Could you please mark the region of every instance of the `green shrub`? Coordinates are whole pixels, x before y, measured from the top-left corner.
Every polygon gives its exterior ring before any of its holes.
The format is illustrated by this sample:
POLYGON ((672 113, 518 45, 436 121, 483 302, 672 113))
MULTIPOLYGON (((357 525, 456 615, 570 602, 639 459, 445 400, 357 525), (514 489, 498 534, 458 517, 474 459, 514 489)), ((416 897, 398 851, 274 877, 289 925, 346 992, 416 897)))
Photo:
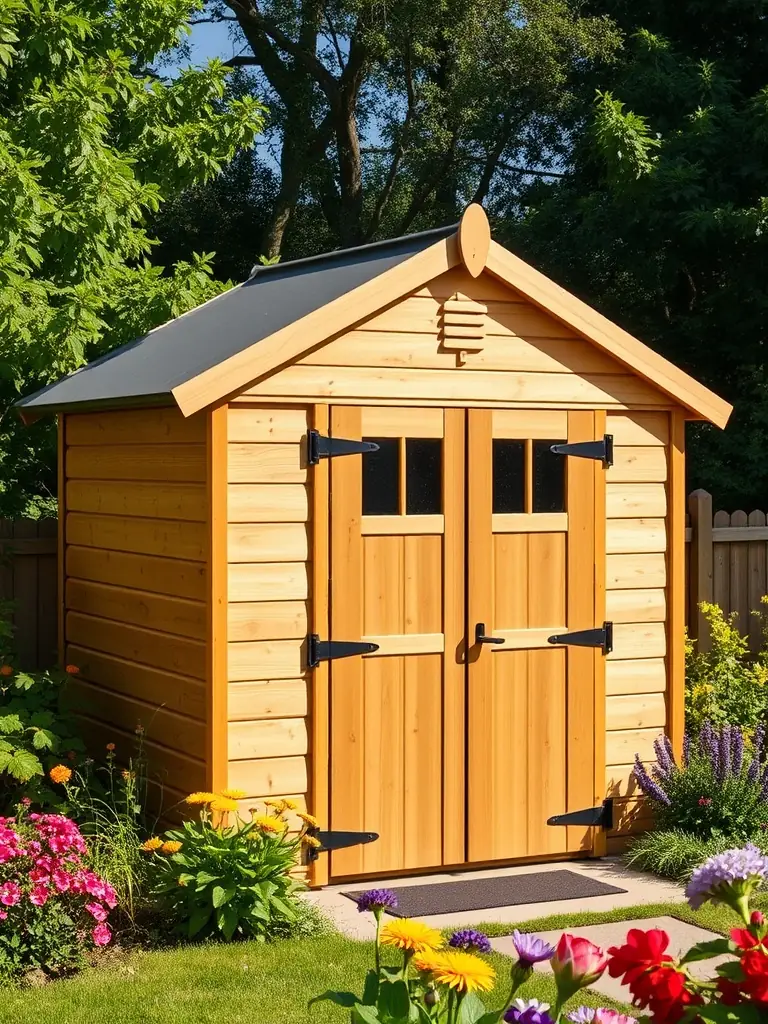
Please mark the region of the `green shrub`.
POLYGON ((768 645, 765 631, 763 645, 756 659, 751 656, 747 639, 738 631, 736 613, 726 616, 718 605, 702 603, 701 608, 709 625, 711 636, 711 650, 704 652, 697 650, 695 643, 689 639, 686 643, 686 685, 685 698, 686 726, 693 734, 697 734, 706 721, 718 726, 729 724, 739 725, 751 731, 768 718, 768 645))
POLYGON ((316 845, 311 828, 305 827, 299 835, 289 836, 285 814, 290 805, 284 802, 270 815, 254 815, 247 823, 236 817, 234 824, 228 824, 228 815, 237 813, 237 795, 191 794, 188 801, 202 806, 198 820, 184 822, 181 828, 165 832, 165 839, 150 839, 142 848, 149 853, 152 888, 160 909, 166 913, 177 931, 189 938, 222 937, 227 940, 240 937, 264 940, 289 935, 295 927, 300 929, 306 916, 301 913, 297 894, 306 885, 289 874, 298 862, 303 844, 316 845))

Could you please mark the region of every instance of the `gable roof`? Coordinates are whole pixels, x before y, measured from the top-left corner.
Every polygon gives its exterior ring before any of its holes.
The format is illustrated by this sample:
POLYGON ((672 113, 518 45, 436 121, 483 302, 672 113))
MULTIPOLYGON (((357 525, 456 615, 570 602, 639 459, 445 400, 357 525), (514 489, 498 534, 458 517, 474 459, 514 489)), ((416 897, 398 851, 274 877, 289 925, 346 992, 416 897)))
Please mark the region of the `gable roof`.
POLYGON ((78 408, 118 407, 172 403, 174 387, 192 379, 284 328, 383 274, 457 231, 456 224, 430 231, 281 264, 255 268, 249 280, 221 294, 16 403, 25 418, 78 408))
POLYGON ((176 402, 185 417, 221 401, 305 354, 311 349, 463 262, 473 277, 487 271, 620 362, 698 417, 724 427, 732 406, 683 371, 573 295, 490 239, 487 217, 479 206, 469 206, 459 225, 270 267, 259 268, 248 281, 17 403, 23 417, 29 420, 47 412, 176 402))

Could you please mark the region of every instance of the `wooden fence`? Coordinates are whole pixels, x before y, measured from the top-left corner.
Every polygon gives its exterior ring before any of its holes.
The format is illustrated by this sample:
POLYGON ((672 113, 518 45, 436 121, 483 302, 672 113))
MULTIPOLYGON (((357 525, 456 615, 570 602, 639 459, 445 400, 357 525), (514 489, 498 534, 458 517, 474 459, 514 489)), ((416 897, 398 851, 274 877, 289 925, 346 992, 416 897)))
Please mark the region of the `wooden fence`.
MULTIPOLYGON (((768 591, 768 523, 764 512, 713 512, 712 496, 700 489, 689 495, 686 538, 688 595, 687 616, 689 630, 704 650, 708 647, 709 634, 698 606, 702 600, 717 603, 727 612, 737 612, 741 631, 748 633, 753 651, 760 644, 763 622, 751 612, 762 609, 761 599, 768 591)), ((25 668, 51 667, 57 661, 57 523, 54 519, 21 521, 0 520, 0 601, 13 600, 14 644, 18 666, 25 668)))

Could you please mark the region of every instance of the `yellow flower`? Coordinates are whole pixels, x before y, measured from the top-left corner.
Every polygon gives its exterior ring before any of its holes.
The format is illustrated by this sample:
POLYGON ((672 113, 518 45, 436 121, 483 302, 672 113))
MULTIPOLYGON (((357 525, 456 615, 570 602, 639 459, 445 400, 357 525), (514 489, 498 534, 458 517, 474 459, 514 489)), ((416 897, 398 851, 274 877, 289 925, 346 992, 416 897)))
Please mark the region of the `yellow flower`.
POLYGON ((225 798, 236 800, 244 799, 247 795, 246 791, 238 789, 224 789, 220 795, 225 798))
POLYGON ((71 769, 63 765, 59 764, 50 769, 49 774, 52 781, 57 784, 62 784, 67 782, 71 779, 72 773, 71 769))
POLYGON ((288 810, 296 811, 298 807, 298 803, 296 801, 289 798, 281 798, 277 800, 265 800, 264 802, 266 806, 274 808, 276 814, 281 814, 288 810))
POLYGON ((146 852, 152 852, 159 849, 163 846, 163 840, 157 837, 154 837, 149 839, 142 844, 141 849, 146 852))
POLYGON ((440 964, 442 959, 442 954, 430 949, 428 949, 415 955, 411 962, 417 971, 433 974, 440 964))
POLYGON ((313 828, 319 827, 319 822, 317 818, 310 814, 305 812, 298 812, 298 817, 307 825, 313 828))
POLYGON ((301 837, 302 841, 305 845, 315 849, 319 849, 322 845, 319 839, 310 835, 306 834, 301 837))
POLYGON ((274 834, 279 834, 286 830, 286 823, 272 816, 267 815, 257 814, 252 819, 254 825, 263 832, 274 834))
POLYGON ((211 810, 217 812, 237 812, 239 805, 237 800, 232 799, 222 796, 214 796, 209 805, 211 810))
POLYGON ((181 848, 183 844, 179 841, 164 841, 160 847, 160 853, 167 855, 171 855, 177 853, 181 848))
POLYGON ((387 923, 381 931, 381 942, 386 945, 394 946, 407 952, 418 953, 437 950, 445 943, 439 931, 417 920, 406 918, 387 923))
POLYGON ((204 805, 209 804, 212 800, 216 799, 216 794, 209 792, 194 792, 185 798, 185 802, 190 805, 204 805))
POLYGON ((486 961, 475 955, 460 951, 450 951, 443 954, 433 973, 436 983, 446 985, 460 993, 479 991, 489 991, 494 987, 496 975, 494 968, 486 961))

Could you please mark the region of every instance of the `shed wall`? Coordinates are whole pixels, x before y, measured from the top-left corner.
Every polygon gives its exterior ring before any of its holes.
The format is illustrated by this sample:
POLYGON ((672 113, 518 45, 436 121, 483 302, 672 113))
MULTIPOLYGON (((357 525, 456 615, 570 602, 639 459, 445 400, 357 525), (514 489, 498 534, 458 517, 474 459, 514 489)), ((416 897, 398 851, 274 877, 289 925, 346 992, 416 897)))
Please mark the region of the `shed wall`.
POLYGON ((185 420, 175 408, 65 415, 63 469, 65 481, 63 642, 65 659, 81 669, 71 686, 71 700, 94 751, 113 741, 125 756, 135 748, 137 723, 143 726, 150 773, 163 783, 165 807, 205 784, 205 677, 207 517, 206 488, 206 425, 204 413, 185 420))

